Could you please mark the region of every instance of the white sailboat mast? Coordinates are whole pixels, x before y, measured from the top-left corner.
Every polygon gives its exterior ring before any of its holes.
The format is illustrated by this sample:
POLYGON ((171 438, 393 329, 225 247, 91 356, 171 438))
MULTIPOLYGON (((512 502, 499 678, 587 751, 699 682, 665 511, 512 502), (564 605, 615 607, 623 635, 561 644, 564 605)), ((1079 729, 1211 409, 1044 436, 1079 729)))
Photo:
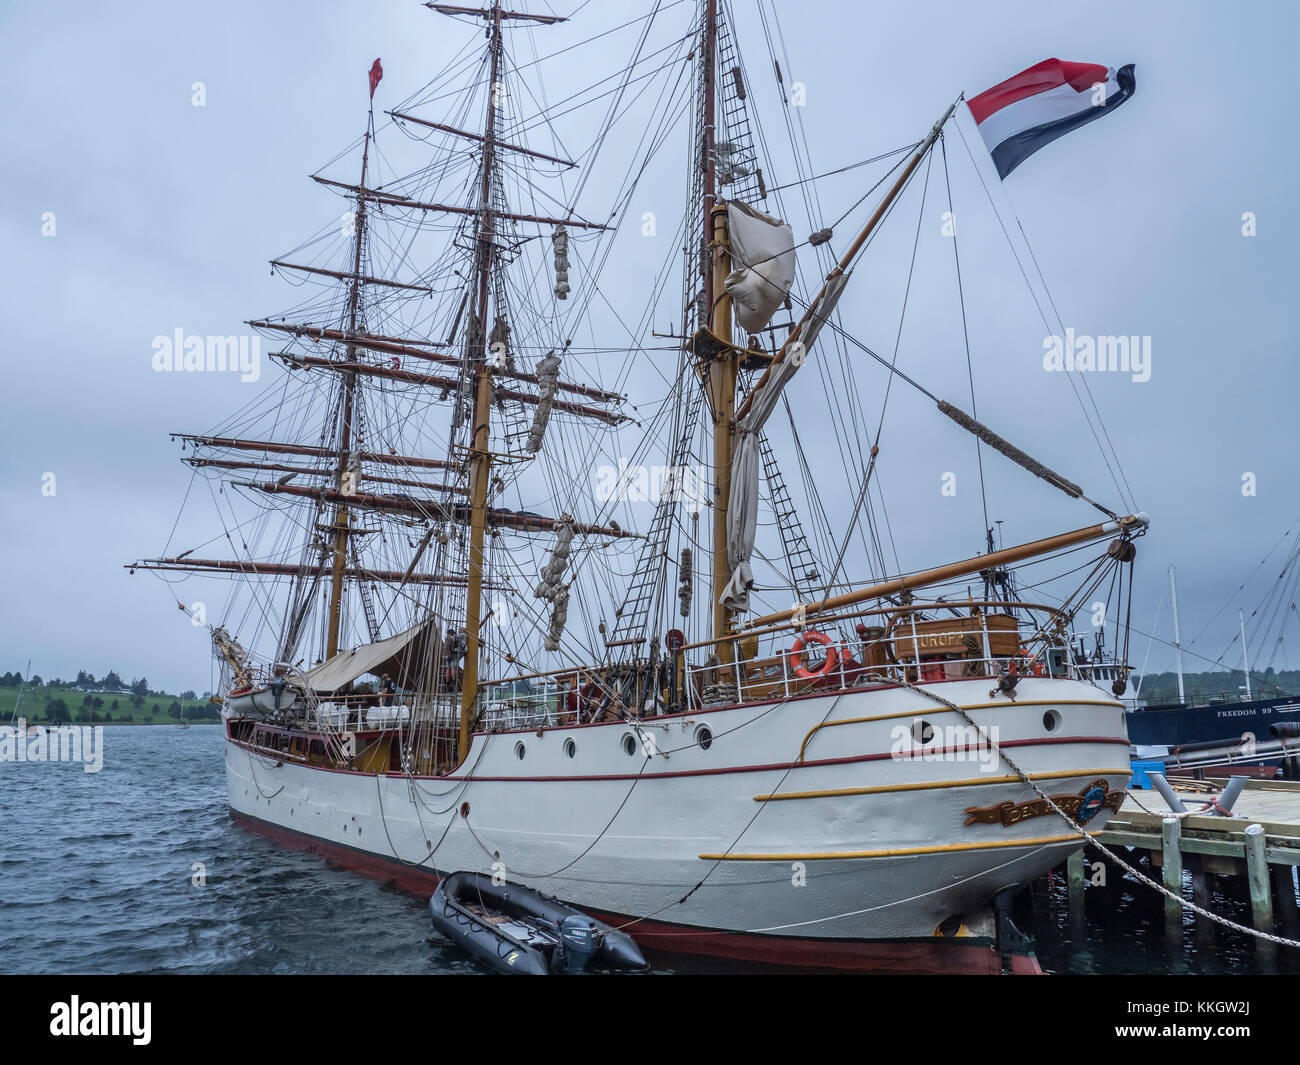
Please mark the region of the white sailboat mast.
POLYGON ((1243 666, 1245 677, 1245 687, 1247 700, 1252 698, 1250 672, 1248 657, 1248 650, 1246 644, 1246 637, 1244 625, 1244 610, 1239 608, 1239 620, 1242 642, 1243 666))
POLYGON ((1176 652, 1176 664, 1179 702, 1182 703, 1186 701, 1185 697, 1179 615, 1177 599, 1175 569, 1172 564, 1169 568, 1174 631, 1174 645, 1176 652))

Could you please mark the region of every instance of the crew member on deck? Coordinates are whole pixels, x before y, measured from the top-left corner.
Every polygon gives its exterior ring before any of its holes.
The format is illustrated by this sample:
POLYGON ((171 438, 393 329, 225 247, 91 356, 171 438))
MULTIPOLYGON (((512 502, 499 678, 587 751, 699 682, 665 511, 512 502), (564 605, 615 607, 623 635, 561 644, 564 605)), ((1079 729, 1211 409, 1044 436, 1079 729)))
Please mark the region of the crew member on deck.
POLYGON ((381 677, 380 691, 382 695, 381 706, 388 707, 393 705, 396 690, 395 685, 389 674, 385 673, 381 677))

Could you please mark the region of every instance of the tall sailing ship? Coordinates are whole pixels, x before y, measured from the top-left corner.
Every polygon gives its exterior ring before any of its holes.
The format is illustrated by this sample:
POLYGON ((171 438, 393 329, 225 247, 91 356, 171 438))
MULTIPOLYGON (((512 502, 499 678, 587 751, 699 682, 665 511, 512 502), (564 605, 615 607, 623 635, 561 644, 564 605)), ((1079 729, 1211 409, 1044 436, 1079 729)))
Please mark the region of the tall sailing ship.
POLYGON ((1072 622, 1107 587, 1123 596, 1146 518, 1107 507, 976 419, 965 367, 948 391, 856 340, 849 327, 853 269, 908 203, 940 200, 959 98, 916 143, 835 172, 853 197, 824 211, 773 3, 757 5, 772 61, 745 66, 728 0, 701 0, 688 20, 672 2, 614 27, 633 42, 610 76, 556 102, 539 75, 607 60, 614 29, 538 57, 558 16, 504 10, 496 0, 483 8, 425 4, 469 41, 431 83, 375 121, 376 61, 364 136, 312 178, 347 211, 272 266, 305 294, 293 310, 249 322, 284 366, 272 386, 218 428, 176 435, 220 513, 225 553, 199 547, 133 563, 172 582, 206 573, 232 578, 236 594, 210 633, 221 675, 228 802, 237 821, 426 893, 451 870, 478 870, 542 889, 666 951, 814 967, 994 971, 1025 964, 1002 916, 1009 893, 1058 863, 1117 806, 1130 775, 1123 705, 1074 662, 1072 622), (906 571, 878 476, 890 390, 914 390, 987 462, 1009 462, 1101 513, 1101 521, 1008 548, 981 526, 974 557, 906 571), (602 277, 619 232, 648 231, 638 184, 685 146, 680 228, 640 310, 602 277), (774 79, 791 145, 782 184, 758 112, 754 78, 774 79), (682 270, 680 317, 663 333, 651 323, 675 270, 682 270), (611 209, 584 213, 590 173, 600 168, 611 209), (1033 565, 1035 596, 1021 602, 1015 579, 1033 565), (869 367, 887 386, 869 391, 857 378, 869 367), (807 212, 809 235, 782 219, 807 212), (416 152, 414 169, 389 161, 416 152))

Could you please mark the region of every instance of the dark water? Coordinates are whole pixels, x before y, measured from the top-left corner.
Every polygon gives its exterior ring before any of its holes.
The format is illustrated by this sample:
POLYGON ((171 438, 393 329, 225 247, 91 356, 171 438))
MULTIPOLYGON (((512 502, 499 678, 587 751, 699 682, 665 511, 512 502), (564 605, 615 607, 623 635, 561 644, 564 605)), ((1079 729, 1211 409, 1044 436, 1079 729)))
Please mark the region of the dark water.
MULTIPOLYGON (((0 858, 0 970, 15 973, 472 973, 486 971, 432 933, 424 900, 397 892, 374 880, 330 865, 320 857, 282 848, 231 823, 226 809, 221 726, 104 728, 104 769, 88 775, 80 765, 0 763, 0 811, 4 825, 0 858), (193 884, 195 862, 205 865, 205 883, 193 884)), ((1259 972, 1253 947, 1243 936, 1220 931, 1213 945, 1196 945, 1189 925, 1183 950, 1165 948, 1160 902, 1135 885, 1109 896, 1090 895, 1087 922, 1080 933, 1066 919, 1065 884, 1061 878, 1021 901, 1022 924, 1037 935, 1041 962, 1051 971, 1076 973, 1259 972)), ((1215 911, 1249 924, 1249 904, 1241 898, 1217 896, 1215 911)), ((718 971, 716 966, 679 959, 672 968, 718 971)), ((655 959, 656 968, 668 969, 670 959, 655 959)), ((1292 958, 1281 971, 1300 971, 1292 958)))
MULTIPOLYGON (((1070 921, 1066 879, 1059 873, 1037 884, 1018 900, 1017 918, 1022 927, 1033 931, 1041 964, 1050 972, 1074 974, 1221 974, 1226 975, 1300 973, 1300 950, 1278 947, 1272 960, 1259 956, 1255 937, 1216 925, 1184 910, 1181 931, 1174 943, 1166 942, 1163 897, 1126 874, 1120 877, 1117 891, 1087 888, 1082 922, 1070 921)), ((1227 879, 1210 877, 1211 897, 1207 910, 1249 928, 1252 924, 1251 906, 1242 877, 1227 879)), ((1161 871, 1139 864, 1137 858, 1120 849, 1119 855, 1158 882, 1161 871)), ((1190 873, 1184 872, 1184 898, 1191 898, 1190 873)))
POLYGON ((329 867, 321 858, 281 848, 232 824, 227 813, 221 726, 172 727, 105 727, 103 770, 89 775, 79 765, 0 763, 0 805, 5 833, 0 859, 0 970, 30 973, 392 973, 478 972, 479 966, 433 935, 424 901, 392 891, 377 881, 329 867), (195 887, 193 864, 206 865, 206 884, 195 887))

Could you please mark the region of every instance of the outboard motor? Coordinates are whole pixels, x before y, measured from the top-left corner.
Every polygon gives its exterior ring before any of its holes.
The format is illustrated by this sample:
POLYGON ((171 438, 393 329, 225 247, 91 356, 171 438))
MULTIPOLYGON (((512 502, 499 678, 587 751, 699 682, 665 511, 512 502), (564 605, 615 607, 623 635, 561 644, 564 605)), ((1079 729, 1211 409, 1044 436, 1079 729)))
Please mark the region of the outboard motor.
POLYGON ((552 965, 553 971, 579 972, 585 969, 590 960, 600 950, 600 937, 595 925, 587 916, 574 914, 564 918, 560 925, 561 944, 552 965))

